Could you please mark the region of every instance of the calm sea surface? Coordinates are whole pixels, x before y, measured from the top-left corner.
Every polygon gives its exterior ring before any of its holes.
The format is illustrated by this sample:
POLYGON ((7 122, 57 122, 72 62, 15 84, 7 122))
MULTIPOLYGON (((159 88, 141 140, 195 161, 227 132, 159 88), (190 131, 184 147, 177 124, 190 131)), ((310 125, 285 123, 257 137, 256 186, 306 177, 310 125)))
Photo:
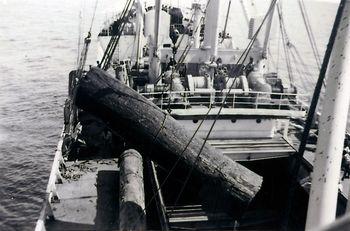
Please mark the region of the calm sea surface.
MULTIPOLYGON (((62 0, 0 0, 0 230, 29 230, 33 229, 41 207, 57 142, 60 134, 63 120, 63 105, 67 90, 67 75, 76 65, 79 16, 79 11, 83 8, 83 28, 89 28, 95 1, 91 0, 82 1, 62 0)), ((299 48, 308 66, 314 75, 309 78, 313 83, 317 74, 311 51, 296 3, 285 9, 287 28, 291 41, 299 48)), ((307 5, 318 45, 323 55, 337 6, 329 3, 315 3, 307 1, 307 5)), ((94 32, 100 29, 105 18, 123 5, 125 1, 100 0, 94 24, 94 32)), ((95 59, 95 46, 93 42, 88 63, 92 63, 95 59)), ((313 88, 311 83, 299 91, 306 92, 313 88)), ((283 71, 285 68, 281 62, 279 70, 283 71)), ((277 50, 271 50, 275 54, 277 50)), ((262 1, 256 0, 257 4, 262 1)))

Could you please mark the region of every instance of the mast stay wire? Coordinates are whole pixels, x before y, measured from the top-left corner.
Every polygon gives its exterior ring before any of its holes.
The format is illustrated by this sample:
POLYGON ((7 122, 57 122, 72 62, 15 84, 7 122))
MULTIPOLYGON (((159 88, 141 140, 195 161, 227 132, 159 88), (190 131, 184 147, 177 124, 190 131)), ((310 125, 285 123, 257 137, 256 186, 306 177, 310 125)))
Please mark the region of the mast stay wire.
POLYGON ((95 3, 94 12, 93 10, 93 15, 90 26, 89 31, 91 33, 93 25, 95 18, 96 13, 98 4, 98 0, 96 0, 95 3))
MULTIPOLYGON (((298 50, 295 45, 291 42, 288 36, 284 22, 283 14, 281 5, 277 2, 278 7, 278 11, 280 26, 280 30, 282 38, 283 49, 285 54, 287 68, 291 83, 295 84, 293 74, 293 69, 291 63, 291 56, 293 57, 294 56, 293 60, 295 64, 295 68, 297 68, 297 60, 299 60, 300 64, 305 68, 305 72, 309 73, 307 78, 311 78, 311 73, 308 68, 298 50), (296 55, 297 58, 295 58, 295 55, 296 55), (294 55, 293 52, 295 53, 294 55)), ((312 82, 311 79, 310 82, 312 82)))
POLYGON ((118 32, 117 36, 113 36, 110 41, 112 41, 112 43, 109 50, 106 49, 104 56, 106 60, 104 64, 103 61, 101 61, 101 65, 103 63, 103 67, 102 68, 103 70, 107 70, 109 67, 113 57, 113 55, 118 44, 121 36, 123 32, 124 28, 126 24, 126 21, 129 16, 131 12, 131 8, 135 1, 136 0, 130 0, 121 17, 121 21, 120 22, 122 25, 118 25, 118 32), (105 56, 106 53, 106 58, 105 56), (113 38, 113 42, 112 40, 113 38))
MULTIPOLYGON (((167 110, 169 114, 171 111, 171 95, 173 83, 173 76, 176 70, 177 72, 181 64, 182 64, 187 56, 193 44, 194 43, 189 43, 191 44, 187 44, 185 48, 179 58, 178 62, 176 62, 171 72, 170 78, 169 95, 167 110)), ((181 36, 180 40, 177 45, 175 44, 174 50, 178 50, 184 38, 185 33, 184 32, 181 36)), ((200 28, 204 20, 204 16, 202 16, 199 23, 193 32, 194 34, 200 28)), ((165 71, 164 71, 157 77, 156 82, 160 80, 165 73, 165 71)), ((205 9, 203 13, 205 14, 206 11, 209 4, 210 0, 208 0, 205 9)), ((195 11, 194 13, 193 11, 190 19, 189 22, 193 21, 195 11)), ((185 31, 188 31, 190 27, 190 23, 188 23, 188 24, 185 31)), ((161 95, 163 97, 165 90, 163 87, 161 95)), ((166 118, 165 116, 163 123, 163 126, 166 118)), ((163 129, 162 125, 159 132, 163 129)), ((157 132, 157 135, 154 140, 157 138, 158 134, 157 132)))
MULTIPOLYGON (((303 20, 308 37, 311 47, 315 60, 318 70, 319 72, 321 68, 321 57, 319 53, 318 48, 316 41, 311 25, 308 14, 306 9, 305 2, 302 0, 298 0, 298 4, 303 18, 303 20)), ((320 101, 319 105, 322 104, 323 98, 322 96, 319 100, 320 101)), ((323 82, 323 86, 326 87, 326 81, 324 78, 323 82)))
MULTIPOLYGON (((148 203, 143 210, 144 212, 148 208, 159 192, 164 186, 175 169, 179 163, 181 159, 182 154, 186 151, 192 141, 200 129, 204 122, 208 118, 209 114, 213 107, 214 106, 210 105, 207 112, 206 113, 189 140, 186 144, 184 148, 168 173, 161 184, 160 185, 158 189, 156 189, 149 201, 148 203)), ((246 48, 237 61, 235 66, 234 73, 236 73, 241 70, 242 70, 243 67, 238 65, 243 58, 242 64, 244 62, 248 56, 249 52, 253 46, 261 29, 263 26, 268 16, 272 9, 272 7, 270 7, 264 18, 252 38, 248 44, 246 48)), ((155 141, 165 125, 165 121, 167 114, 165 114, 164 121, 162 125, 154 138, 155 141)), ((234 85, 237 78, 237 76, 235 76, 230 88, 230 91, 234 85)), ((221 110, 227 98, 227 95, 221 105, 221 110)), ((200 156, 200 152, 196 157, 196 161, 198 161, 200 156)), ((275 5, 277 1, 278 0, 274 0, 271 5, 275 5)), ((189 175, 191 175, 193 168, 192 169, 189 175)), ((223 93, 223 89, 219 92, 223 93)), ((229 79, 225 82, 228 83, 229 79)), ((138 218, 141 219, 141 216, 138 218)), ((204 147, 205 143, 203 143, 204 147)))
POLYGON ((303 18, 303 20, 308 37, 312 50, 318 69, 319 71, 321 68, 321 61, 320 56, 315 38, 314 34, 312 30, 311 24, 309 18, 304 1, 302 0, 298 0, 299 7, 303 18))
POLYGON ((286 208, 283 216, 282 227, 284 230, 288 230, 289 217, 292 209, 292 205, 295 192, 297 185, 297 175, 300 169, 303 157, 310 131, 312 123, 319 99, 321 91, 327 70, 333 48, 344 9, 346 0, 341 0, 337 12, 329 40, 327 46, 323 61, 319 75, 314 91, 312 99, 310 105, 301 140, 298 150, 295 155, 294 162, 291 164, 289 181, 291 185, 289 188, 287 196, 286 208))
POLYGON ((220 43, 223 43, 226 37, 226 31, 229 17, 231 6, 231 1, 233 0, 229 0, 227 12, 225 20, 225 23, 224 28, 222 34, 222 39, 220 43))
MULTIPOLYGON (((175 50, 179 50, 178 49, 183 41, 185 34, 183 33, 180 38, 179 43, 178 41, 177 46, 175 43, 175 50)), ((191 45, 187 45, 184 50, 178 61, 176 65, 177 66, 184 55, 186 51, 186 48, 190 49, 193 46, 191 45)), ((197 33, 197 31, 204 22, 204 15, 203 15, 200 20, 200 22, 197 26, 195 30, 197 33)), ((157 82, 161 79, 165 72, 162 72, 157 78, 155 82, 157 82)), ((201 13, 205 14, 206 11, 209 4, 211 0, 208 0, 205 8, 203 12, 201 13)), ((194 16, 194 12, 193 12, 189 21, 191 21, 192 20, 194 16)), ((187 31, 190 27, 190 24, 188 24, 186 28, 187 31)), ((187 55, 186 53, 185 58, 187 55)))
POLYGON ((312 84, 311 79, 306 76, 311 76, 307 73, 309 72, 305 73, 302 69, 301 71, 299 66, 303 64, 298 63, 298 59, 294 53, 292 52, 291 51, 291 55, 293 62, 294 60, 295 68, 295 69, 299 76, 301 81, 302 88, 308 91, 307 85, 308 86, 312 86, 315 84, 312 84))
POLYGON ((276 70, 277 74, 279 71, 280 55, 280 51, 281 37, 281 33, 278 33, 278 37, 277 48, 277 58, 276 62, 277 62, 276 70))
POLYGON ((93 15, 90 26, 87 36, 84 40, 84 46, 81 52, 77 70, 77 77, 78 79, 82 77, 86 61, 88 52, 89 50, 89 46, 91 42, 91 33, 96 12, 98 3, 98 0, 95 1, 95 6, 93 11, 93 15))
MULTIPOLYGON (((83 10, 81 7, 79 14, 79 20, 78 31, 78 35, 77 52, 77 58, 76 63, 78 69, 80 57, 80 52, 81 52, 80 50, 82 37, 83 17, 83 10)), ((85 4, 85 1, 84 2, 85 4)))
MULTIPOLYGON (((151 203, 155 198, 157 194, 163 187, 177 166, 181 159, 182 154, 186 151, 188 147, 198 132, 204 121, 207 117, 208 116, 211 109, 210 107, 206 114, 204 119, 199 124, 189 140, 184 148, 176 161, 171 168, 163 181, 160 185, 156 190, 150 199, 147 205, 145 206, 144 211, 149 207, 151 203)), ((155 141, 165 125, 165 121, 170 110, 170 105, 168 105, 168 113, 165 113, 165 115, 160 128, 157 132, 153 140, 154 143, 155 141)), ((208 0, 208 4, 207 4, 204 12, 205 12, 208 6, 208 5, 211 0, 208 0)), ((160 74, 157 81, 159 81, 159 80, 164 73, 160 74)), ((196 30, 198 30, 201 24, 201 22, 198 26, 197 24, 196 30)), ((181 63, 179 62, 176 64, 176 68, 181 63)), ((165 90, 164 87, 161 95, 163 95, 165 90)), ((179 43, 178 47, 182 41, 182 38, 179 43)), ((202 16, 201 21, 203 21, 204 17, 203 18, 202 16)), ((185 49, 183 53, 181 56, 184 55, 185 49)), ((171 80, 173 78, 172 74, 171 76, 171 80)))
MULTIPOLYGON (((298 59, 304 68, 307 73, 307 78, 312 78, 311 72, 308 68, 308 67, 305 63, 301 55, 296 47, 289 39, 284 22, 282 10, 280 3, 277 3, 278 7, 278 13, 280 20, 280 29, 282 37, 283 43, 283 47, 286 59, 287 69, 290 77, 290 82, 294 83, 293 73, 292 72, 293 70, 290 59, 290 56, 294 56, 293 51, 297 57, 298 58, 294 58, 294 63, 298 59)), ((312 47, 314 47, 316 43, 311 41, 315 41, 308 18, 305 8, 305 6, 300 5, 303 16, 305 19, 304 21, 309 35, 309 39, 312 47)), ((317 62, 317 56, 319 60, 319 57, 317 48, 317 46, 315 51, 315 49, 313 49, 317 62)), ((312 85, 314 85, 312 80, 308 80, 308 82, 312 85)), ((323 81, 323 85, 325 86, 325 81, 323 81)), ((297 68, 297 64, 296 63, 295 68, 297 68)), ((298 1, 302 1, 304 0, 300 0, 298 1)), ((298 4, 302 4, 304 3, 300 3, 298 4)))
MULTIPOLYGON (((170 114, 171 110, 170 106, 171 104, 171 95, 173 83, 173 76, 176 71, 178 71, 180 64, 182 64, 186 58, 191 48, 193 43, 188 43, 179 58, 172 70, 171 73, 170 80, 169 93, 168 106, 167 110, 170 114)), ((180 40, 177 45, 175 44, 174 50, 178 50, 184 38, 185 33, 184 32, 181 36, 180 40)), ((201 21, 204 21, 204 16, 202 16, 199 23, 193 32, 194 34, 199 29, 203 22, 201 21)), ((159 81, 162 76, 165 72, 165 71, 159 75, 156 81, 157 82, 159 81)), ((191 17, 189 21, 190 22, 193 21, 195 11, 194 13, 193 11, 191 17)), ((204 13, 206 12, 210 0, 208 0, 204 13)), ((190 27, 190 23, 188 23, 187 28, 186 26, 186 31, 188 31, 190 27)), ((164 94, 164 87, 161 95, 162 97, 164 94)), ((175 59, 175 54, 174 57, 175 59)))
POLYGON ((98 4, 98 0, 95 1, 95 6, 93 12, 93 14, 91 22, 87 36, 84 40, 84 46, 81 52, 77 70, 77 75, 78 79, 82 77, 82 76, 86 61, 90 43, 91 43, 91 33, 93 25, 95 18, 96 13, 98 4))
POLYGON ((111 61, 112 57, 118 42, 123 30, 125 23, 125 18, 130 7, 131 3, 133 3, 136 1, 134 0, 127 0, 127 1, 124 8, 117 21, 119 23, 117 28, 116 29, 118 33, 119 34, 111 36, 110 40, 108 44, 101 60, 99 64, 98 63, 98 67, 103 68, 104 70, 108 69, 109 62, 111 61), (122 26, 122 29, 119 27, 122 26))
POLYGON ((300 75, 302 78, 300 79, 304 80, 304 84, 306 80, 307 81, 307 85, 306 83, 302 88, 308 91, 308 86, 314 86, 315 84, 315 80, 314 82, 312 76, 311 72, 301 56, 299 52, 296 47, 292 44, 290 44, 291 54, 291 55, 294 60, 295 65, 295 69, 296 69, 301 65, 303 69, 304 70, 300 70, 300 75))
MULTIPOLYGON (((275 67, 273 68, 277 69, 277 64, 278 60, 277 58, 277 63, 273 58, 273 57, 270 47, 268 47, 267 51, 268 49, 268 59, 269 63, 270 63, 275 67)), ((277 70, 276 72, 278 73, 277 70)))
MULTIPOLYGON (((89 50, 89 46, 91 42, 91 32, 97 8, 98 0, 96 0, 91 25, 89 29, 87 37, 84 40, 84 46, 81 52, 80 58, 78 55, 78 57, 79 61, 77 67, 76 73, 74 77, 73 77, 71 89, 70 89, 72 92, 70 104, 71 112, 69 120, 70 127, 69 130, 70 135, 73 134, 77 120, 77 115, 78 109, 74 103, 76 98, 77 91, 77 87, 79 84, 79 80, 83 77, 85 64, 86 63, 87 55, 89 50)), ((80 37, 79 40, 80 42, 80 37)))
POLYGON ((282 8, 278 2, 277 4, 277 9, 279 20, 280 31, 282 39, 282 43, 286 61, 286 65, 288 73, 289 81, 290 81, 290 85, 291 87, 294 83, 293 76, 293 70, 291 66, 289 50, 288 49, 288 44, 290 44, 289 37, 288 39, 287 33, 285 27, 282 11, 282 8))
MULTIPOLYGON (((198 162, 201 154, 204 148, 206 143, 208 140, 213 129, 215 125, 227 99, 232 89, 237 78, 235 77, 229 89, 229 90, 220 106, 220 107, 208 132, 200 149, 199 152, 196 157, 195 162, 195 163, 198 162)), ((244 57, 242 63, 244 63, 244 62, 248 56, 249 52, 253 46, 254 42, 255 42, 260 31, 270 13, 273 9, 274 8, 277 1, 278 0, 273 0, 261 24, 254 35, 248 46, 245 51, 242 55, 241 58, 244 54, 244 57)), ((175 202, 175 206, 176 206, 187 184, 194 169, 195 164, 193 166, 192 164, 190 171, 187 176, 185 181, 179 193, 175 202)), ((240 66, 239 68, 240 70, 244 67, 240 66)))

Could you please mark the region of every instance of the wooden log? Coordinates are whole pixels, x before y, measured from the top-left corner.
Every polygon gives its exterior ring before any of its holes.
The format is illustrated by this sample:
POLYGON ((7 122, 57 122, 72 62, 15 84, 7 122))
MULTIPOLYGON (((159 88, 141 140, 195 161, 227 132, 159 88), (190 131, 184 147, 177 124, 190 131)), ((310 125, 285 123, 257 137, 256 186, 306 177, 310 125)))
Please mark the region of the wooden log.
POLYGON ((135 230, 139 231, 146 230, 145 202, 144 184, 143 173, 143 169, 142 156, 135 150, 129 149, 122 154, 120 158, 120 188, 119 211, 119 230, 124 231, 128 231, 135 230))
POLYGON ((114 132, 118 133, 139 150, 142 154, 149 155, 150 158, 165 168, 170 169, 180 157, 180 162, 177 167, 183 170, 186 175, 193 165, 194 169, 192 177, 200 180, 203 184, 212 183, 220 187, 220 192, 224 192, 232 196, 235 201, 235 205, 247 205, 260 189, 263 178, 241 165, 224 156, 220 151, 206 144, 199 158, 197 159, 198 153, 204 141, 199 138, 194 138, 186 150, 183 152, 192 135, 177 121, 154 104, 138 93, 121 82, 110 76, 105 72, 97 68, 92 68, 80 82, 77 90, 76 105, 82 109, 87 111, 99 117, 107 123, 114 132))

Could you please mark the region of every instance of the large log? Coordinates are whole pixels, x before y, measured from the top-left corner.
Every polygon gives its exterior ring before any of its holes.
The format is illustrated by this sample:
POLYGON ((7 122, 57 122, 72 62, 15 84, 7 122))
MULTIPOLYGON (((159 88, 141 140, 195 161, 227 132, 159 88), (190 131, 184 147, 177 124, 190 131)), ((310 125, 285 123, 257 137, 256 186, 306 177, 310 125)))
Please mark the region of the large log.
POLYGON ((141 231, 146 230, 145 200, 143 170, 142 156, 135 150, 130 149, 123 152, 120 158, 120 187, 119 210, 119 230, 124 231, 141 231))
POLYGON ((149 155, 154 161, 165 168, 170 169, 180 156, 180 162, 178 167, 186 172, 194 166, 193 178, 199 179, 203 184, 212 183, 221 187, 219 191, 231 195, 235 201, 235 205, 244 206, 248 204, 260 189, 263 178, 248 169, 225 156, 218 150, 206 144, 199 158, 196 158, 204 140, 195 137, 188 147, 183 153, 185 147, 192 135, 177 121, 144 97, 118 80, 113 78, 103 71, 97 68, 92 68, 85 77, 81 79, 77 90, 76 105, 82 109, 87 111, 99 117, 107 123, 112 130, 122 136, 131 143, 143 154, 149 155))

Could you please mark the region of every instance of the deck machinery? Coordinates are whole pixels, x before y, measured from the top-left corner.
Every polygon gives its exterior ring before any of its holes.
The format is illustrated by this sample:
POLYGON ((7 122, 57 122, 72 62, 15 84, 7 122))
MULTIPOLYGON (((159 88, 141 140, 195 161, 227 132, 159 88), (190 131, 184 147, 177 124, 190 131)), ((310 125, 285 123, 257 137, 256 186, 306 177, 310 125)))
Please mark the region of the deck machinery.
MULTIPOLYGON (((167 178, 168 171, 145 157, 144 162, 144 176, 147 223, 147 229, 178 230, 195 229, 199 230, 238 229, 280 229, 287 197, 290 158, 296 151, 295 147, 298 143, 298 131, 292 124, 303 120, 306 113, 305 105, 306 97, 298 94, 292 83, 268 70, 266 53, 270 33, 274 4, 269 9, 270 13, 263 17, 250 18, 248 37, 254 42, 244 49, 235 46, 233 37, 220 28, 220 1, 211 1, 205 6, 195 2, 190 9, 163 5, 157 0, 155 6, 146 7, 139 1, 131 2, 124 11, 124 16, 107 23, 99 35, 99 53, 98 66, 137 91, 181 123, 186 129, 202 138, 233 160, 238 161, 264 178, 261 190, 244 213, 237 218, 224 208, 225 198, 217 198, 217 189, 202 191, 196 187, 196 182, 189 181, 180 200, 176 199, 183 184, 175 175, 167 178), (202 197, 212 196, 212 203, 204 202, 202 197)), ((78 109, 78 117, 72 133, 69 117, 72 108, 67 107, 65 125, 55 158, 47 190, 47 199, 36 229, 60 230, 64 229, 111 230, 118 229, 118 181, 119 177, 118 156, 127 146, 127 141, 112 133, 101 120, 78 109)), ((289 227, 295 230, 304 229, 307 203, 307 177, 313 166, 306 160, 299 177, 301 182, 296 191, 297 203, 293 204, 289 227)), ((72 72, 70 78, 76 78, 76 72, 72 72)))

